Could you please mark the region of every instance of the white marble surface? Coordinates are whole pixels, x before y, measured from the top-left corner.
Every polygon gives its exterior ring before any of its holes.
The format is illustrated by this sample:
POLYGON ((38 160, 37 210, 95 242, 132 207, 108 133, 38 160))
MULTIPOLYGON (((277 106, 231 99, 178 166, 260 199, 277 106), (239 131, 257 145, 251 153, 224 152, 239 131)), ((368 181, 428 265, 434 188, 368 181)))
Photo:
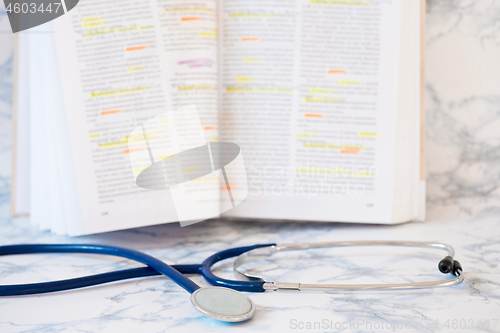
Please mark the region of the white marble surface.
MULTIPOLYGON (((500 225, 500 162, 500 5, 500 1, 428 0, 426 57, 427 55, 428 221, 395 226, 364 226, 360 225, 209 222, 182 228, 177 225, 165 225, 77 238, 69 238, 38 231, 25 220, 12 220, 8 214, 9 195, 12 48, 12 34, 0 33, 0 244, 73 242, 110 244, 135 248, 156 256, 170 263, 196 263, 212 253, 228 247, 266 242, 295 242, 329 240, 383 239, 434 240, 452 244, 465 270, 465 282, 455 287, 424 291, 341 294, 309 293, 255 293, 250 295, 258 308, 253 320, 239 324, 220 323, 199 315, 190 304, 188 294, 168 279, 155 277, 48 295, 0 298, 0 332, 208 332, 239 331, 310 332, 335 331, 358 332, 374 331, 473 332, 500 332, 500 225), (294 328, 296 323, 318 322, 334 326, 315 329, 294 328)), ((391 248, 379 251, 354 251, 342 256, 301 262, 298 274, 305 281, 365 282, 422 281, 444 277, 435 269, 441 254, 427 251, 399 252, 399 257, 387 257, 395 252, 391 248)), ((107 257, 56 255, 1 257, 0 262, 0 284, 23 283, 71 277, 134 266, 131 262, 107 257)), ((0 11, 0 27, 5 30, 7 17, 0 11)), ((229 265, 223 265, 216 271, 228 275, 229 265)), ((287 269, 269 271, 280 277, 287 269)), ((206 284, 200 277, 192 277, 197 283, 206 284)))

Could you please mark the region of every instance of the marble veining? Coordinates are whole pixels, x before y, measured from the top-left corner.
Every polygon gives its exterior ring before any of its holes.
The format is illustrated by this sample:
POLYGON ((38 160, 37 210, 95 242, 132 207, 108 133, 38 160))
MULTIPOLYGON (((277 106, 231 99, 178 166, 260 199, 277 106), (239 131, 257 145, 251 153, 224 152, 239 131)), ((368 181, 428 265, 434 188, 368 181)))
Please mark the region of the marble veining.
POLYGON ((465 1, 427 1, 426 66, 426 83, 428 183, 428 203, 458 205, 465 211, 476 212, 496 204, 499 200, 500 170, 499 162, 500 128, 500 92, 498 88, 500 81, 500 29, 500 7, 497 1, 465 1))
MULTIPOLYGON (((289 242, 374 239, 438 240, 453 245, 465 271, 465 282, 455 287, 421 291, 344 293, 284 293, 270 292, 249 294, 257 306, 256 315, 251 321, 239 324, 220 323, 202 316, 191 306, 188 294, 168 279, 157 277, 127 281, 73 291, 36 296, 0 298, 0 332, 231 332, 235 331, 314 332, 332 331, 359 332, 375 331, 470 332, 500 332, 500 229, 499 225, 500 207, 500 149, 500 1, 430 0, 427 4, 426 62, 428 187, 428 221, 394 226, 304 223, 264 223, 211 221, 182 228, 177 224, 155 226, 98 235, 70 238, 39 231, 25 219, 11 219, 8 212, 10 183, 12 36, 4 32, 0 34, 0 244, 73 242, 109 244, 136 248, 171 263, 197 263, 212 253, 228 247, 268 242, 289 242)), ((298 267, 298 272, 287 267, 265 266, 262 271, 283 282, 358 282, 423 281, 444 278, 436 269, 441 253, 425 251, 396 251, 389 248, 375 251, 361 249, 351 252, 329 252, 327 258, 286 259, 298 267)), ((29 256, 0 258, 0 284, 22 283, 65 278, 137 266, 134 262, 108 257, 57 255, 29 256)), ((231 264, 223 262, 215 271, 226 278, 231 276, 231 264)), ((0 32, 8 28, 7 16, 0 9, 0 32)), ((202 278, 193 275, 194 282, 206 285, 202 278)))

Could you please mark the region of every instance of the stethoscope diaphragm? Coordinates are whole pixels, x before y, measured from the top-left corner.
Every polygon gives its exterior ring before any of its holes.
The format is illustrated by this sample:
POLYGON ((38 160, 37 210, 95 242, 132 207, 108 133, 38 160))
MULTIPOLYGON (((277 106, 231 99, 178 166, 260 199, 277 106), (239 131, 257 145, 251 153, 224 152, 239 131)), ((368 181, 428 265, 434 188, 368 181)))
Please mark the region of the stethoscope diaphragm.
POLYGON ((247 320, 251 318, 255 311, 255 305, 249 298, 238 291, 232 289, 221 287, 206 287, 195 290, 191 296, 191 301, 195 308, 204 315, 217 320, 229 322, 239 322, 247 320))

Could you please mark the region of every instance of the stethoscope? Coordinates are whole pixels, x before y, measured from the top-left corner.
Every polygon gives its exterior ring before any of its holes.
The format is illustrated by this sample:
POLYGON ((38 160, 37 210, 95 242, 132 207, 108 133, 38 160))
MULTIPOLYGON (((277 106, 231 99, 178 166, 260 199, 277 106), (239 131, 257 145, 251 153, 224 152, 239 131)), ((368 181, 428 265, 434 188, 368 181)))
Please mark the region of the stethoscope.
POLYGON ((216 253, 204 260, 202 264, 169 265, 158 259, 138 251, 119 247, 95 245, 65 244, 35 244, 0 246, 0 255, 47 253, 86 253, 117 256, 137 261, 147 266, 64 280, 40 283, 9 285, 0 286, 0 296, 13 296, 46 293, 73 289, 133 278, 161 275, 167 276, 191 294, 191 302, 198 311, 207 316, 221 321, 236 322, 247 320, 252 317, 255 311, 255 303, 239 291, 255 292, 287 290, 304 291, 345 291, 368 290, 402 290, 452 286, 463 282, 462 268, 459 262, 453 259, 455 249, 443 243, 404 241, 347 241, 345 242, 332 242, 289 244, 261 244, 224 250, 216 253), (282 251, 332 247, 347 247, 350 246, 396 246, 433 248, 448 251, 447 256, 439 262, 438 267, 443 274, 452 273, 455 277, 445 280, 414 283, 388 284, 356 284, 350 285, 287 283, 267 281, 261 277, 250 274, 240 267, 246 263, 266 258, 282 251), (239 280, 224 279, 213 274, 211 268, 215 263, 236 256, 233 266, 235 275, 239 280), (212 286, 202 288, 183 274, 201 274, 212 286))

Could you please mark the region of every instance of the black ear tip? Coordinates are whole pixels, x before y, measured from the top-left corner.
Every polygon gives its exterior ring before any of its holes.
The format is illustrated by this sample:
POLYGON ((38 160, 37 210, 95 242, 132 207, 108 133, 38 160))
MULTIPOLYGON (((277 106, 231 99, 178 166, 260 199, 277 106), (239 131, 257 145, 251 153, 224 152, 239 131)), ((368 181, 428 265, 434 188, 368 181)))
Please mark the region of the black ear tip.
POLYGON ((447 256, 439 262, 438 267, 441 273, 445 274, 453 271, 454 262, 452 257, 448 256, 447 256))
POLYGON ((454 260, 453 265, 453 275, 457 276, 461 275, 462 271, 462 269, 461 265, 458 261, 454 260))

